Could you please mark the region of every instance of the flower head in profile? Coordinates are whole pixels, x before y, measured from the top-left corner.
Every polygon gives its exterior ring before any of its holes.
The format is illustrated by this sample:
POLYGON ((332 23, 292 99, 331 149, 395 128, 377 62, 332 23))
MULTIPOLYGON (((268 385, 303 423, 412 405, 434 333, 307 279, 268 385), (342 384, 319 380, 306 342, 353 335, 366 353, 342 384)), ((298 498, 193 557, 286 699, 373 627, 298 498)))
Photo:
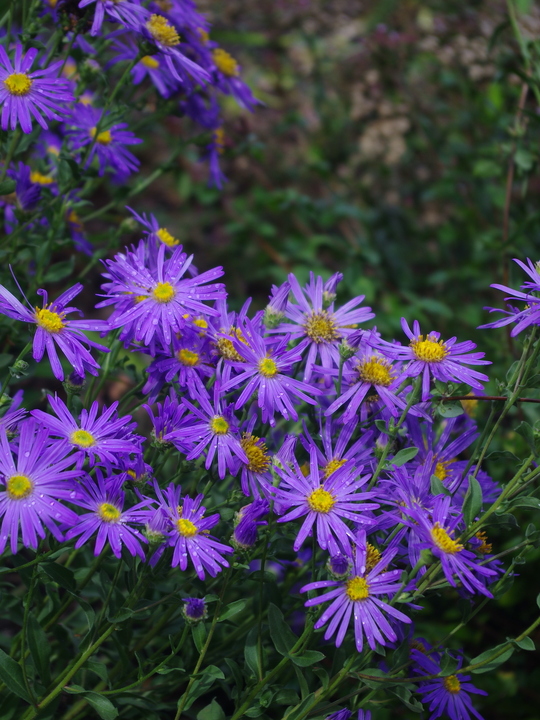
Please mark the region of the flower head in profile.
POLYGON ((24 133, 32 132, 32 117, 44 129, 49 128, 45 119, 60 120, 69 113, 69 103, 74 99, 68 81, 57 77, 59 69, 63 63, 62 59, 48 67, 31 72, 31 68, 38 54, 38 49, 32 48, 23 54, 23 45, 16 44, 13 64, 3 46, 0 46, 0 105, 2 105, 2 115, 1 124, 2 130, 8 130, 8 124, 13 131, 19 123, 24 133))
POLYGON ((54 376, 61 382, 64 378, 64 372, 57 351, 57 345, 75 371, 82 377, 88 372, 97 376, 99 366, 85 346, 93 347, 104 352, 109 352, 108 348, 88 339, 84 332, 85 330, 102 332, 109 330, 108 322, 101 320, 78 320, 68 319, 68 315, 74 312, 81 314, 77 308, 68 305, 83 289, 82 284, 78 283, 59 296, 55 301, 48 303, 48 293, 42 289, 36 292, 43 297, 43 307, 29 310, 4 287, 0 285, 0 313, 17 320, 37 325, 33 341, 33 359, 40 363, 46 350, 50 361, 54 376))
POLYGON ((75 491, 74 479, 80 476, 81 472, 65 469, 74 465, 72 459, 51 445, 48 430, 39 426, 34 419, 30 418, 20 424, 17 452, 10 447, 4 426, 0 425, 0 555, 9 541, 12 553, 16 553, 20 531, 24 547, 37 548, 38 540, 46 536, 45 528, 58 540, 63 540, 63 536, 58 527, 64 525, 71 526, 77 522, 77 515, 62 503, 71 500, 75 491))
POLYGON ((391 620, 410 624, 410 618, 380 598, 398 591, 402 587, 399 581, 401 570, 387 570, 398 549, 390 549, 381 554, 380 558, 373 568, 367 569, 368 547, 365 534, 362 530, 358 536, 351 574, 347 579, 312 582, 300 589, 302 593, 324 588, 329 590, 322 595, 307 601, 304 606, 309 607, 326 602, 331 602, 314 626, 316 630, 329 623, 324 637, 326 641, 335 635, 335 645, 340 647, 346 635, 351 619, 353 620, 357 652, 362 652, 365 637, 370 648, 375 650, 377 643, 384 645, 397 640, 396 632, 385 615, 390 616, 391 620))
POLYGON ((406 320, 402 317, 401 325, 410 342, 408 346, 402 346, 395 344, 384 342, 384 352, 391 358, 408 361, 399 379, 422 376, 422 401, 428 400, 429 396, 431 378, 444 382, 466 383, 472 387, 482 389, 483 384, 490 379, 484 374, 470 368, 466 365, 484 365, 492 363, 483 359, 486 353, 480 352, 471 353, 477 347, 472 341, 456 342, 456 336, 445 341, 440 338, 440 332, 431 332, 426 335, 422 335, 418 321, 414 321, 412 331, 406 320))
POLYGON ((495 308, 485 308, 492 312, 500 312, 505 316, 491 323, 481 325, 479 329, 502 327, 515 322, 515 326, 509 334, 513 337, 532 325, 540 325, 540 275, 538 263, 533 263, 528 257, 526 265, 518 259, 513 259, 530 279, 521 285, 521 290, 516 290, 504 285, 494 284, 490 286, 506 293, 505 301, 515 301, 525 304, 523 310, 509 305, 509 310, 503 310, 495 308))
POLYGON ((96 3, 91 31, 90 35, 95 36, 99 34, 104 20, 115 23, 119 23, 123 26, 134 30, 138 29, 140 25, 149 15, 148 10, 137 3, 126 0, 86 0, 80 0, 79 4, 79 8, 83 8, 94 3, 96 3))
POLYGON ((151 559, 151 563, 155 564, 167 546, 173 547, 172 567, 179 566, 182 571, 187 570, 189 557, 199 578, 203 581, 207 573, 214 577, 225 567, 230 565, 223 555, 233 552, 232 548, 219 542, 209 534, 210 529, 218 523, 220 518, 219 512, 204 518, 206 508, 201 505, 203 494, 198 495, 195 499, 187 497, 181 497, 181 487, 171 484, 163 492, 155 482, 154 486, 160 505, 160 509, 167 520, 168 537, 166 543, 159 548, 151 559))

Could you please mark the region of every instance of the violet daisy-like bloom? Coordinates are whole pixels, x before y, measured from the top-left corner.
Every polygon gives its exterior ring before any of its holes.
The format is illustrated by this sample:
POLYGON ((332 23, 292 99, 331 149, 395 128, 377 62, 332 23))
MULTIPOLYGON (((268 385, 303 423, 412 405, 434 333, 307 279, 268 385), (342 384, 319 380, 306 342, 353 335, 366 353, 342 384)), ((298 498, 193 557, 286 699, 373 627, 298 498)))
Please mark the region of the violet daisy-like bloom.
POLYGON ((246 550, 254 546, 257 538, 258 527, 268 523, 259 519, 269 513, 269 502, 265 499, 258 498, 248 505, 241 508, 236 519, 237 523, 234 530, 232 540, 233 545, 242 550, 246 550))
POLYGON ((112 315, 109 322, 111 328, 123 327, 120 338, 134 340, 148 346, 155 340, 166 346, 170 344, 172 335, 182 331, 186 323, 185 315, 218 315, 217 311, 203 303, 225 297, 223 283, 206 284, 224 275, 222 268, 218 267, 191 278, 183 277, 190 267, 193 255, 188 258, 179 246, 169 258, 165 258, 166 245, 161 244, 158 251, 155 268, 140 266, 135 253, 117 254, 114 259, 105 261, 108 272, 105 276, 113 280, 104 286, 107 291, 106 299, 95 307, 100 307, 119 302, 119 312, 112 315), (126 296, 134 298, 135 302, 126 306, 126 296))
POLYGON ((227 471, 234 476, 238 470, 238 464, 235 458, 248 464, 248 458, 239 440, 239 430, 237 422, 234 416, 232 404, 225 405, 222 397, 220 385, 217 381, 214 387, 213 405, 207 393, 201 394, 198 400, 201 407, 197 408, 185 398, 181 399, 183 403, 197 420, 187 427, 178 431, 178 436, 184 441, 194 445, 187 456, 188 461, 196 459, 206 452, 205 469, 210 468, 217 453, 218 471, 219 477, 223 479, 227 471))
POLYGON ((94 555, 99 555, 108 541, 116 558, 121 558, 122 545, 133 556, 145 557, 141 543, 147 543, 146 539, 133 525, 142 525, 146 523, 151 513, 147 508, 153 501, 147 498, 124 511, 125 493, 121 490, 125 476, 105 478, 98 468, 95 480, 90 479, 80 486, 75 497, 70 501, 74 504, 90 511, 79 516, 76 523, 66 534, 66 539, 78 538, 75 544, 75 548, 81 547, 96 533, 94 555))
MULTIPOLYGON (((459 658, 456 673, 445 677, 428 679, 420 683, 417 691, 422 697, 423 702, 429 703, 430 720, 434 720, 445 713, 453 720, 470 720, 471 715, 480 720, 484 719, 473 706, 469 694, 487 695, 487 693, 475 687, 470 681, 470 675, 464 675, 458 672, 462 665, 462 658, 459 658)), ((441 673, 440 663, 436 661, 432 655, 428 655, 414 649, 411 652, 411 656, 416 666, 416 670, 422 675, 437 675, 441 673)))
POLYGON ((162 97, 166 98, 170 97, 179 86, 178 81, 173 76, 168 66, 164 57, 161 53, 139 57, 139 49, 135 43, 129 40, 125 43, 118 40, 113 44, 114 56, 110 64, 115 64, 122 61, 131 61, 139 59, 131 70, 132 81, 134 85, 138 85, 148 78, 156 88, 162 97))
POLYGON ((183 571, 187 569, 189 557, 199 578, 204 581, 206 572, 214 577, 225 567, 229 566, 228 561, 222 556, 233 552, 232 548, 219 542, 209 534, 210 529, 218 523, 220 518, 219 512, 204 518, 206 508, 200 505, 204 497, 201 493, 194 499, 187 497, 181 498, 181 486, 169 485, 163 492, 155 482, 154 487, 159 501, 161 510, 168 520, 169 529, 167 542, 158 549, 151 559, 151 564, 155 564, 167 546, 173 547, 172 567, 180 566, 183 571))
POLYGON ((159 446, 162 445, 172 444, 180 451, 186 453, 191 448, 182 439, 182 429, 188 426, 190 418, 186 416, 186 409, 185 405, 179 403, 177 398, 171 388, 170 394, 165 399, 163 403, 156 403, 156 409, 157 411, 155 416, 150 406, 146 404, 142 406, 147 412, 153 425, 152 436, 153 442, 159 446))
POLYGON ((94 375, 98 374, 99 366, 84 345, 108 352, 108 348, 88 339, 83 330, 105 332, 109 329, 108 322, 101 320, 79 320, 67 319, 67 315, 74 312, 82 314, 77 308, 67 306, 83 289, 83 285, 78 283, 59 296, 56 300, 49 304, 47 291, 41 289, 36 292, 43 297, 43 307, 31 311, 26 308, 4 287, 0 285, 0 313, 17 320, 37 325, 33 341, 33 359, 40 363, 46 349, 54 375, 61 382, 64 378, 64 372, 55 345, 59 348, 73 368, 83 378, 87 372, 94 375))
POLYGON ((288 278, 296 304, 289 302, 285 314, 289 321, 281 324, 269 332, 289 334, 291 339, 301 339, 302 343, 297 347, 303 349, 309 347, 303 381, 309 381, 312 375, 316 359, 320 356, 322 368, 339 367, 340 362, 339 347, 340 342, 354 331, 358 323, 365 322, 375 316, 369 307, 357 307, 363 301, 364 296, 357 297, 336 310, 333 301, 328 302, 329 296, 329 288, 334 291, 337 279, 331 278, 327 283, 310 273, 310 281, 303 290, 292 273, 288 278))
POLYGON ((326 477, 317 464, 317 449, 313 446, 310 450, 310 462, 309 475, 305 476, 294 457, 290 465, 276 466, 276 471, 281 478, 281 484, 274 492, 281 512, 287 513, 277 521, 281 523, 288 522, 306 516, 293 546, 295 552, 299 549, 315 527, 319 546, 334 555, 342 553, 351 554, 351 547, 355 541, 355 535, 344 521, 350 520, 358 524, 371 524, 371 518, 360 512, 378 509, 379 504, 365 501, 374 497, 375 492, 359 492, 369 479, 369 475, 358 477, 360 468, 355 467, 351 462, 346 463, 326 477))
POLYGON ((213 73, 214 85, 216 87, 224 93, 233 96, 239 105, 253 112, 255 106, 260 103, 253 95, 251 90, 240 78, 240 67, 236 60, 226 51, 220 47, 215 47, 212 51, 212 60, 214 67, 213 73))
POLYGON ((365 634, 370 649, 375 650, 377 643, 383 645, 397 640, 397 634, 384 614, 388 615, 395 621, 410 623, 410 618, 378 597, 396 593, 401 587, 400 579, 401 570, 386 571, 398 549, 390 549, 384 552, 375 566, 369 570, 366 566, 367 556, 367 545, 365 532, 358 533, 358 540, 353 561, 352 575, 348 579, 340 581, 321 581, 310 583, 301 589, 301 593, 324 588, 333 588, 320 596, 307 601, 304 606, 311 607, 331 600, 331 602, 314 626, 316 630, 329 623, 324 636, 326 641, 335 635, 335 645, 340 647, 345 637, 351 618, 354 617, 355 644, 358 652, 362 652, 365 634))
POLYGON ((68 81, 57 77, 59 69, 63 63, 61 60, 48 67, 31 72, 31 67, 38 53, 38 49, 32 48, 23 55, 23 46, 18 43, 15 49, 15 55, 12 63, 3 46, 0 46, 0 104, 3 104, 1 126, 3 130, 7 130, 9 125, 13 131, 19 123, 24 133, 30 133, 32 129, 32 116, 42 128, 47 130, 48 126, 44 118, 59 120, 69 113, 68 104, 74 99, 68 81))
POLYGON ((407 347, 384 342, 384 351, 390 357, 408 362, 399 378, 422 376, 422 401, 429 399, 430 381, 431 377, 442 382, 451 382, 466 383, 472 387, 482 389, 482 382, 486 382, 490 379, 484 374, 467 367, 467 365, 484 365, 492 363, 482 359, 486 353, 481 352, 471 353, 477 346, 472 341, 456 342, 456 337, 443 341, 438 332, 432 332, 425 336, 421 334, 419 322, 414 320, 412 332, 406 320, 402 317, 401 324, 404 332, 411 341, 407 347))
POLYGON ((21 422, 17 451, 15 455, 9 444, 4 426, 0 425, 0 517, 2 521, 0 532, 0 554, 4 551, 9 540, 12 553, 16 553, 20 529, 23 546, 37 548, 39 538, 45 538, 46 527, 58 541, 64 540, 58 525, 70 526, 77 522, 77 515, 60 502, 71 500, 75 492, 74 479, 81 476, 80 471, 65 470, 73 465, 72 459, 51 445, 48 430, 39 427, 33 418, 21 422))
POLYGON ((81 0, 79 3, 79 8, 83 8, 91 4, 96 3, 95 13, 90 34, 94 36, 98 35, 105 19, 115 23, 119 23, 125 27, 136 30, 145 19, 149 17, 149 13, 147 9, 136 3, 125 0, 81 0))
POLYGON ((141 225, 145 228, 145 234, 156 241, 158 245, 161 243, 172 249, 180 245, 180 240, 173 235, 166 227, 161 226, 156 218, 152 213, 148 216, 143 211, 142 216, 128 206, 125 207, 141 225))
POLYGON ((89 166, 97 156, 99 167, 99 175, 103 176, 106 170, 111 170, 118 182, 124 182, 127 177, 138 169, 140 162, 125 146, 139 144, 143 141, 136 137, 131 131, 127 130, 127 123, 111 123, 108 113, 103 119, 103 110, 90 106, 85 105, 76 107, 70 120, 67 132, 72 148, 77 151, 90 145, 90 151, 86 160, 85 168, 89 166))
POLYGON ((416 549, 428 548, 440 560, 443 571, 447 580, 453 587, 457 587, 456 576, 467 591, 472 594, 476 592, 493 597, 482 581, 476 575, 493 579, 497 573, 484 566, 480 565, 475 555, 453 538, 457 526, 463 523, 461 515, 453 514, 455 510, 451 505, 452 499, 446 496, 439 495, 435 497, 431 514, 424 509, 417 506, 407 510, 419 540, 416 549))
POLYGON ((258 419, 255 413, 249 420, 247 426, 242 433, 240 444, 247 458, 247 462, 240 462, 241 470, 241 490, 247 496, 253 495, 255 497, 262 495, 269 497, 272 489, 272 478, 270 470, 272 463, 272 458, 269 454, 265 440, 253 434, 253 430, 258 419))
MULTIPOLYGON (((7 173, 8 177, 12 178, 15 182, 15 191, 8 195, 0 196, 0 208, 4 208, 4 223, 6 234, 13 232, 18 223, 17 210, 22 211, 24 213, 29 212, 35 209, 40 199, 41 191, 41 185, 33 181, 31 168, 19 161, 17 168, 10 168, 7 173)), ((44 217, 43 222, 48 223, 44 217)), ((30 226, 34 225, 33 221, 30 226)))
POLYGON ((223 385, 223 393, 237 386, 246 383, 235 405, 235 409, 240 409, 256 392, 258 397, 257 402, 262 414, 262 422, 275 426, 274 412, 278 412, 287 419, 298 420, 298 414, 295 407, 299 400, 314 405, 318 403, 309 395, 320 395, 321 391, 306 383, 296 380, 288 374, 292 372, 293 366, 301 360, 301 354, 295 349, 287 351, 288 338, 283 338, 271 348, 250 320, 246 319, 244 325, 239 328, 246 342, 239 341, 236 335, 229 338, 234 348, 243 361, 242 365, 238 368, 241 372, 223 385))
POLYGON ((514 258, 514 262, 529 276, 530 280, 523 283, 520 290, 515 290, 507 286, 496 284, 490 286, 506 293, 505 301, 518 301, 526 304, 523 310, 510 306, 510 311, 493 308, 485 308, 492 312, 500 312, 507 316, 493 322, 479 326, 479 329, 503 327, 513 322, 517 323, 510 334, 515 336, 531 325, 540 325, 540 280, 539 265, 527 258, 527 265, 518 259, 514 258))
POLYGON ((63 401, 57 397, 47 396, 55 417, 40 410, 33 410, 31 414, 43 425, 48 428, 51 435, 60 438, 56 445, 62 448, 74 451, 78 467, 82 467, 87 457, 91 467, 96 463, 104 463, 112 467, 118 467, 122 460, 122 456, 142 453, 141 437, 133 434, 134 424, 130 415, 117 417, 118 402, 113 403, 109 408, 104 407, 98 418, 99 406, 97 401, 93 402, 89 411, 82 409, 79 420, 74 418, 63 401))

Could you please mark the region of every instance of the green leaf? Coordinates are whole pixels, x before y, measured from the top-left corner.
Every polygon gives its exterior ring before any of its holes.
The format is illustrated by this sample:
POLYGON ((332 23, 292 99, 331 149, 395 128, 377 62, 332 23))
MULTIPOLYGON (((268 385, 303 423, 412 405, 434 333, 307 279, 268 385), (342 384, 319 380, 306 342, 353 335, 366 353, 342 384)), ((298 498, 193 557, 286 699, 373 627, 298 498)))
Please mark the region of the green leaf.
POLYGON ((431 475, 431 481, 430 479, 431 487, 431 491, 434 495, 438 495, 442 494, 446 495, 450 495, 449 490, 445 487, 440 479, 435 475, 431 475))
POLYGON ((307 667, 311 665, 324 659, 326 655, 317 651, 309 650, 298 656, 290 656, 294 664, 300 667, 307 667))
POLYGON ((73 273, 74 263, 74 255, 69 260, 56 263, 51 266, 43 278, 44 282, 57 282, 69 276, 73 273))
POLYGON ((376 421, 375 419, 375 424, 378 430, 383 433, 388 434, 388 426, 387 424, 384 420, 378 419, 376 421))
POLYGON ((286 656, 298 640, 296 636, 285 621, 282 613, 276 605, 270 603, 268 607, 268 620, 270 636, 278 652, 282 655, 286 656))
POLYGON ((441 675, 446 676, 453 675, 458 667, 459 661, 448 653, 446 650, 442 657, 441 662, 441 675))
POLYGON ((11 179, 4 179, 0 184, 0 196, 8 195, 15 192, 16 186, 16 182, 11 179))
POLYGON ((211 703, 202 709, 197 715, 197 720, 225 720, 225 714, 223 710, 219 704, 214 698, 211 703))
POLYGON ((221 615, 220 614, 219 623, 241 612, 245 608, 247 604, 247 600, 241 599, 231 603, 226 607, 221 615))
POLYGON ((193 640, 196 648, 199 653, 201 652, 205 642, 207 634, 206 629, 204 622, 200 622, 191 627, 193 640))
POLYGON ((132 617, 134 611, 128 608, 120 608, 116 614, 112 616, 107 615, 107 620, 111 623, 115 623, 119 624, 132 617))
POLYGON ((528 507, 536 509, 540 509, 540 499, 530 496, 529 496, 515 498, 511 503, 511 508, 524 507, 528 507))
POLYGON ((531 449, 536 453, 535 444, 534 431, 530 424, 524 421, 523 421, 516 427, 515 431, 519 434, 524 438, 531 449))
POLYGON ((97 675, 102 681, 106 682, 108 679, 108 675, 107 666, 102 662, 96 660, 90 657, 85 663, 83 667, 91 671, 97 675))
POLYGON ((274 698, 274 703, 282 705, 293 706, 299 703, 300 699, 298 695, 295 690, 287 688, 283 688, 277 692, 274 698))
POLYGON ((13 693, 27 702, 30 702, 24 683, 23 675, 21 667, 15 660, 7 655, 4 651, 0 649, 0 679, 7 687, 13 693))
POLYGON ((49 684, 51 679, 50 674, 50 645, 43 629, 34 615, 30 615, 28 619, 27 633, 27 637, 30 653, 40 677, 45 685, 49 684))
POLYGON ((534 651, 536 648, 534 641, 530 637, 526 637, 520 640, 509 638, 507 639, 523 650, 530 651, 534 651))
POLYGON ((465 522, 467 526, 471 525, 479 514, 482 507, 483 498, 481 486, 477 479, 470 475, 469 478, 469 486, 464 500, 462 509, 465 522))
POLYGON ((258 678, 260 674, 259 656, 258 655, 257 646, 258 628, 254 626, 249 632, 247 636, 244 651, 245 662, 251 672, 258 678))
POLYGON ((393 458, 389 460, 389 464, 400 467, 415 457, 419 451, 419 448, 415 447, 408 447, 410 448, 405 448, 399 451, 393 458))
POLYGON ((207 692, 214 683, 216 679, 224 679, 225 677, 222 671, 217 666, 211 665, 204 669, 204 671, 200 673, 190 689, 184 709, 188 710, 196 699, 207 692))
POLYGON ((93 691, 88 691, 84 696, 89 705, 94 708, 99 716, 103 720, 114 720, 118 715, 118 710, 108 698, 93 691))
POLYGON ((296 720, 296 718, 302 717, 305 711, 313 702, 314 697, 315 697, 314 693, 311 693, 299 704, 292 708, 289 712, 284 715, 283 720, 296 720))
POLYGON ((489 672, 503 663, 514 653, 514 647, 511 646, 499 656, 490 660, 491 657, 499 650, 508 643, 503 643, 487 651, 472 659, 470 663, 472 665, 480 663, 486 663, 475 669, 471 668, 470 673, 479 674, 489 672))
POLYGON ((389 691, 396 695, 405 706, 414 712, 419 713, 423 711, 423 705, 416 699, 412 698, 412 694, 408 687, 400 686, 396 686, 389 691))
POLYGON ((450 418, 457 417, 464 414, 464 410, 460 403, 456 402, 446 402, 438 405, 437 407, 437 411, 439 415, 446 418, 450 418))
POLYGON ((64 566, 57 563, 43 563, 40 568, 48 577, 62 587, 70 592, 75 592, 76 586, 72 571, 64 566))

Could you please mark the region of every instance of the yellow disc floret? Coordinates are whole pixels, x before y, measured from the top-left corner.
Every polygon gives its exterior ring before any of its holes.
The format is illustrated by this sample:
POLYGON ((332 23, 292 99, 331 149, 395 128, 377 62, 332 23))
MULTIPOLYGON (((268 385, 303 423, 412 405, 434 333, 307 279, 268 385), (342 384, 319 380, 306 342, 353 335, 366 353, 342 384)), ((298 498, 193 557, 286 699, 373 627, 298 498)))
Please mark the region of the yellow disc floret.
POLYGON ((278 374, 279 370, 274 360, 267 357, 260 360, 258 364, 259 373, 265 377, 271 378, 278 374))
POLYGON ((165 17, 156 14, 152 14, 149 21, 146 23, 146 27, 155 41, 167 47, 172 47, 178 45, 180 41, 177 31, 168 21, 165 17))
POLYGON ((355 602, 363 600, 369 597, 369 585, 364 577, 356 576, 346 582, 346 593, 351 601, 355 602))
POLYGON ((36 308, 35 316, 37 324, 49 333, 59 333, 65 326, 64 320, 64 315, 59 314, 51 311, 46 308, 41 308, 43 309, 36 308))
POLYGON ((174 288, 170 283, 166 282, 162 283, 160 281, 153 290, 152 293, 153 298, 159 303, 168 303, 174 299, 176 292, 174 288))
POLYGON ((53 183, 53 178, 49 176, 43 174, 38 171, 32 171, 30 174, 30 182, 35 183, 42 185, 49 185, 53 183))
POLYGON ((461 685, 459 679, 454 675, 447 676, 443 680, 443 684, 446 690, 450 693, 455 694, 459 693, 461 689, 461 685))
POLYGON ((177 354, 178 359, 184 366, 192 367, 198 364, 200 357, 196 352, 191 351, 187 349, 181 349, 177 354))
POLYGON ((347 458, 338 459, 340 458, 334 458, 327 463, 323 470, 324 474, 324 478, 327 479, 333 473, 341 467, 347 462, 347 458))
POLYGON ((180 241, 176 238, 165 228, 159 228, 156 233, 159 240, 169 247, 173 247, 179 245, 180 241))
POLYGON ((150 69, 157 69, 159 66, 159 62, 154 56, 148 55, 146 55, 142 57, 140 61, 142 65, 150 69))
POLYGON ((89 131, 90 137, 96 140, 97 143, 103 145, 109 145, 112 141, 112 136, 111 131, 107 130, 97 133, 97 127, 92 127, 89 131))
POLYGON ((308 495, 307 500, 309 507, 315 512, 323 513, 325 514, 331 511, 336 502, 335 496, 323 488, 319 487, 308 495))
POLYGON ((70 439, 73 444, 77 445, 82 448, 87 448, 92 447, 96 443, 95 439, 91 433, 83 429, 79 429, 71 433, 70 439))
POLYGON ((13 500, 20 500, 25 498, 32 493, 33 484, 30 478, 24 475, 13 475, 6 481, 6 491, 8 496, 13 500))
MULTIPOLYGON (((216 342, 216 344, 219 354, 226 359, 238 362, 245 362, 244 358, 237 352, 231 340, 227 338, 219 338, 216 342)), ((229 330, 228 334, 235 336, 241 343, 248 344, 240 329, 233 326, 231 326, 229 330)), ((226 332, 223 328, 220 332, 226 332)))
POLYGON ((179 533, 181 535, 184 537, 192 537, 197 534, 198 530, 194 523, 189 520, 183 518, 179 518, 176 522, 176 526, 179 533))
POLYGON ((312 312, 306 320, 304 327, 307 336, 313 341, 318 344, 322 343, 331 342, 338 340, 340 336, 337 330, 336 323, 334 317, 325 310, 320 312, 312 312))
POLYGON ((268 456, 266 444, 258 437, 250 434, 244 434, 240 442, 241 446, 245 453, 248 459, 247 469, 252 472, 263 473, 269 469, 272 460, 268 456))
POLYGON ((356 367, 358 373, 361 381, 369 383, 378 386, 388 387, 394 380, 396 376, 392 371, 392 366, 390 361, 384 359, 376 356, 371 356, 362 360, 356 367))
POLYGON ((411 341, 410 345, 416 357, 423 362, 432 363, 437 363, 442 361, 448 354, 448 350, 443 340, 437 340, 436 336, 429 334, 425 340, 423 335, 421 335, 411 341))
POLYGON ((213 432, 218 435, 223 435, 227 433, 229 429, 229 424, 227 420, 222 416, 215 416, 210 422, 210 427, 213 432))
POLYGON ((28 94, 32 88, 33 82, 31 78, 25 73, 14 73, 7 76, 4 80, 4 86, 11 95, 20 96, 24 96, 28 94))
POLYGON ((229 77, 234 77, 239 75, 239 68, 235 59, 227 52, 221 48, 215 48, 212 53, 213 59, 218 69, 225 75, 229 77))
POLYGON ((121 511, 117 507, 110 503, 102 503, 98 506, 97 513, 100 518, 106 522, 112 523, 117 522, 121 515, 121 511))
POLYGON ((437 521, 431 531, 431 534, 433 541, 437 547, 447 554, 454 554, 463 550, 463 545, 452 539, 445 529, 441 527, 437 521))
POLYGON ((371 571, 377 564, 381 558, 381 554, 379 550, 374 546, 370 543, 367 543, 366 564, 366 572, 371 571))
POLYGON ((450 472, 448 468, 452 465, 454 461, 451 460, 447 461, 441 461, 437 462, 435 467, 434 474, 442 483, 445 479, 449 476, 450 472))

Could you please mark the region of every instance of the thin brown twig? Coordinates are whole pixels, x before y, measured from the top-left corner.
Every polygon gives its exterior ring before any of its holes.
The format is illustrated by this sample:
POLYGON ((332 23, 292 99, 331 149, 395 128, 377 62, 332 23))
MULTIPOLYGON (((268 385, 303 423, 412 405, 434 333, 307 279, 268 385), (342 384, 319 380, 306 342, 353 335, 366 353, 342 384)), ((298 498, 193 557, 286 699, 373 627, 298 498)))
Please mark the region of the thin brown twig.
MULTIPOLYGON (((490 396, 468 395, 463 395, 459 396, 449 396, 441 398, 442 401, 457 400, 471 400, 494 401, 504 401, 508 400, 508 396, 490 396)), ((516 398, 515 402, 519 402, 540 403, 540 399, 522 398, 516 398)))

